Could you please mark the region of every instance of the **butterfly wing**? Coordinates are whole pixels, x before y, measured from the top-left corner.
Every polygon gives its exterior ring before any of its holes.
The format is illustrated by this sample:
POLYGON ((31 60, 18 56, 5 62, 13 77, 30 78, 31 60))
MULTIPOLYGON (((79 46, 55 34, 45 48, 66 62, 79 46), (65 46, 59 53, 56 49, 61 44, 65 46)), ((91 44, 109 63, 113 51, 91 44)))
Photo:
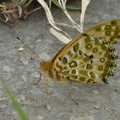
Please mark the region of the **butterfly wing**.
MULTIPOLYGON (((106 37, 105 36, 104 32, 99 33, 99 34, 100 35, 96 35, 97 33, 96 30, 102 26, 106 27, 106 25, 108 25, 115 20, 111 20, 113 21, 107 21, 99 24, 87 30, 83 33, 78 36, 61 49, 53 59, 52 61, 53 63, 53 68, 59 75, 59 73, 67 80, 77 82, 90 84, 97 83, 103 83, 103 82, 107 83, 108 79, 112 74, 113 76, 112 70, 115 66, 114 61, 116 60, 116 56, 114 55, 114 51, 111 47, 112 44, 112 47, 114 42, 108 42, 110 43, 105 42, 108 41, 108 36, 106 37), (100 38, 93 37, 94 33, 95 30, 95 35, 100 38), (103 38, 107 38, 106 41, 103 38), (102 38, 100 36, 103 35, 102 37, 102 38), (91 35, 88 34, 93 34, 91 35)), ((117 24, 118 28, 120 26, 117 24)), ((118 20, 115 21, 118 23, 118 20)))
POLYGON ((120 20, 115 19, 113 20, 105 21, 101 23, 95 25, 91 27, 86 30, 81 34, 80 34, 66 45, 59 51, 53 59, 53 62, 56 58, 56 57, 62 53, 64 53, 64 49, 68 49, 74 42, 78 41, 79 38, 80 40, 83 36, 83 33, 94 36, 94 37, 104 39, 102 40, 110 42, 110 45, 113 47, 115 44, 120 38, 120 20))

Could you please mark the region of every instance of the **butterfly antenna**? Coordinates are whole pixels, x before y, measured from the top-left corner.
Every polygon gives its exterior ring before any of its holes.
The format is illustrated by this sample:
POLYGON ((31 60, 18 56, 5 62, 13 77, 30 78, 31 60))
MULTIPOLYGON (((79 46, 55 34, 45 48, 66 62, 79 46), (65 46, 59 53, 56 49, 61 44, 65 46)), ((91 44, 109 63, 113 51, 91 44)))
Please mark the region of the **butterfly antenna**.
POLYGON ((33 58, 31 58, 29 59, 37 62, 39 62, 39 61, 33 58))
POLYGON ((21 41, 29 50, 39 58, 41 58, 39 59, 43 61, 41 62, 44 62, 41 57, 37 54, 28 46, 18 37, 16 38, 21 41))

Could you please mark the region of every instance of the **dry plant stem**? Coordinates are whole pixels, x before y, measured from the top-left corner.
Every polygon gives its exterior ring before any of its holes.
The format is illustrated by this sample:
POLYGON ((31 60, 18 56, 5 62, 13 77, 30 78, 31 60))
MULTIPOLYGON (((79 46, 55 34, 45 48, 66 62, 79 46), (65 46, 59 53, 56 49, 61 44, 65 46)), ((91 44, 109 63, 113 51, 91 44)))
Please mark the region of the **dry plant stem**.
MULTIPOLYGON (((68 38, 66 37, 68 39, 69 38, 70 38, 68 34, 64 31, 57 27, 54 21, 54 19, 50 10, 48 6, 45 2, 44 0, 37 0, 42 6, 44 8, 46 15, 47 18, 52 27, 57 31, 63 32, 66 36, 68 36, 68 38)), ((66 40, 65 38, 64 40, 66 40)), ((69 39, 69 41, 70 41, 70 40, 69 39)))
POLYGON ((55 22, 55 24, 68 27, 76 29, 74 26, 68 25, 63 23, 59 23, 55 22))
POLYGON ((84 19, 86 10, 88 5, 90 2, 90 0, 82 0, 82 11, 80 17, 80 25, 83 31, 83 29, 84 19))
POLYGON ((42 8, 43 7, 39 7, 27 13, 24 17, 25 20, 29 15, 38 10, 42 8))
POLYGON ((70 37, 68 38, 61 33, 52 28, 49 29, 52 35, 53 34, 55 37, 56 35, 56 38, 64 43, 66 43, 66 44, 70 42, 70 40, 72 40, 70 37))
POLYGON ((5 8, 3 5, 0 9, 0 10, 2 14, 5 19, 6 20, 2 19, 7 23, 8 22, 19 22, 20 18, 24 18, 24 19, 30 15, 32 13, 42 8, 40 7, 35 9, 33 8, 34 4, 31 4, 36 1, 32 0, 11 0, 13 1, 6 0, 8 1, 4 0, 6 1, 2 4, 5 4, 5 8))

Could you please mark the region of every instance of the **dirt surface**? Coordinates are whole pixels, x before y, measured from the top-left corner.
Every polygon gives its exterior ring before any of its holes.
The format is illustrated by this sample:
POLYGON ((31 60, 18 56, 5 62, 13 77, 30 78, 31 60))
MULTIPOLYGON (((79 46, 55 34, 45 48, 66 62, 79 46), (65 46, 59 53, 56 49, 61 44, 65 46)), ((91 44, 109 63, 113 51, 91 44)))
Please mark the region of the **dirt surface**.
MULTIPOLYGON (((116 54, 118 55, 117 66, 114 70, 114 76, 109 79, 109 84, 97 85, 87 85, 76 83, 70 84, 72 93, 79 104, 78 106, 72 101, 66 84, 59 83, 55 81, 49 82, 49 94, 46 100, 45 82, 49 79, 43 76, 41 82, 37 86, 32 84, 39 79, 39 72, 41 72, 41 68, 39 68, 39 62, 33 61, 32 62, 29 58, 39 59, 19 41, 15 38, 18 36, 34 51, 39 55, 40 55, 43 60, 47 61, 52 59, 57 52, 61 49, 64 44, 57 40, 49 31, 50 25, 49 25, 43 10, 42 10, 33 14, 26 20, 20 22, 20 24, 15 23, 13 28, 8 28, 5 24, 0 23, 0 69, 0 75, 5 81, 22 107, 30 118, 30 120, 120 120, 120 58, 120 42, 117 43, 116 48, 116 54), (25 49, 21 52, 17 49, 23 48, 25 49), (47 100, 47 104, 46 109, 44 106, 47 100)), ((88 7, 85 19, 84 29, 101 22, 112 19, 120 19, 120 0, 92 0, 88 7)), ((20 120, 18 115, 13 106, 7 97, 2 87, 0 85, 0 120, 20 120)), ((52 7, 52 12, 54 16, 56 21, 63 22, 67 23, 67 20, 63 13, 61 13, 61 10, 56 7, 52 7)), ((69 12, 76 22, 79 23, 79 12, 75 12, 69 11, 69 12)), ((64 29, 70 34, 73 39, 79 33, 69 28, 64 29)))

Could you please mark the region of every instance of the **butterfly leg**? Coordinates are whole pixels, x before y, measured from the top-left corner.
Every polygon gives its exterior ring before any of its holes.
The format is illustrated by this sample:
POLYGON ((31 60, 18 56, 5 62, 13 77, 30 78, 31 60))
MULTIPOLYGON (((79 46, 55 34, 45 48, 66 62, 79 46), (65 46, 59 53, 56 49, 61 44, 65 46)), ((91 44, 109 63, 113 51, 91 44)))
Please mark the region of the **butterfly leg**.
POLYGON ((73 101, 78 105, 78 103, 75 99, 73 95, 71 89, 70 91, 70 86, 68 81, 67 83, 69 92, 73 101))
POLYGON ((68 85, 68 89, 71 97, 74 102, 78 105, 78 103, 75 99, 73 95, 71 89, 70 91, 70 87, 69 82, 61 81, 57 81, 61 83, 66 83, 68 85))
POLYGON ((46 95, 48 95, 48 83, 52 81, 52 79, 51 79, 47 81, 46 82, 46 95))
POLYGON ((48 77, 47 74, 46 74, 42 72, 40 72, 40 76, 38 81, 35 83, 32 84, 37 85, 41 80, 41 76, 43 75, 48 77))
POLYGON ((47 81, 46 82, 46 101, 44 105, 45 109, 47 106, 47 102, 48 90, 48 83, 52 81, 52 79, 51 79, 47 81))

